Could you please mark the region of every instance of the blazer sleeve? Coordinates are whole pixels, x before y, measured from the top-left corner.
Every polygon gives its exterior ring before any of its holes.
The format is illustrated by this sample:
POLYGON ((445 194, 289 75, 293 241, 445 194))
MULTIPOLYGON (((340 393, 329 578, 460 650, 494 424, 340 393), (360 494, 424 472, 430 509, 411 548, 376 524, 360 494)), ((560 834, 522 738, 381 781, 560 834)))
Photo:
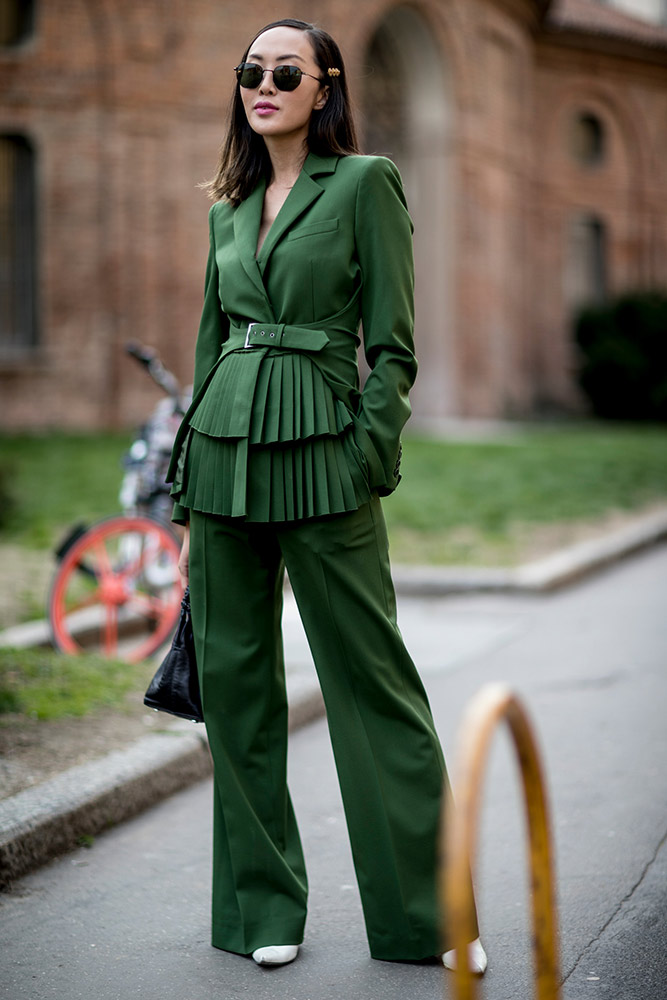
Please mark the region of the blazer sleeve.
MULTIPOLYGON (((193 385, 193 399, 195 399, 211 369, 220 356, 222 345, 229 337, 229 320, 222 310, 219 295, 219 273, 216 261, 216 252, 213 219, 216 206, 212 205, 209 214, 209 250, 205 275, 204 301, 196 343, 193 385)), ((184 526, 189 519, 188 510, 175 500, 171 520, 184 526)), ((177 436, 173 457, 177 460, 187 432, 187 416, 177 436)))
POLYGON ((408 395, 416 377, 417 363, 414 351, 414 269, 412 239, 413 226, 409 215, 399 172, 393 162, 383 157, 369 157, 358 184, 355 217, 355 239, 362 276, 361 311, 365 355, 370 371, 361 395, 357 426, 357 442, 368 460, 370 484, 381 495, 388 495, 398 486, 401 451, 400 434, 411 412, 408 395))
POLYGON ((216 252, 214 228, 214 213, 217 205, 212 205, 209 214, 209 251, 206 269, 204 303, 196 342, 193 387, 193 398, 197 394, 212 367, 219 358, 222 346, 229 336, 229 320, 222 310, 219 294, 219 273, 216 260, 216 252))

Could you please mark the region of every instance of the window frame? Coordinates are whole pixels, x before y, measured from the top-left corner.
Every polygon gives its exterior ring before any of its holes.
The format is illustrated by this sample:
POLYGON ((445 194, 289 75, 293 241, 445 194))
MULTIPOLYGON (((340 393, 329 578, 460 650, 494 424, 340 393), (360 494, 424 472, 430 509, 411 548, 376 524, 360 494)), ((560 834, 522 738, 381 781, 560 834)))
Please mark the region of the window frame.
POLYGON ((7 158, 5 166, 0 162, 0 293, 0 364, 4 365, 34 359, 41 349, 41 334, 39 315, 39 271, 37 151, 29 135, 13 130, 0 130, 0 159, 5 158, 1 146, 6 143, 7 158), (6 179, 6 190, 1 189, 6 179))

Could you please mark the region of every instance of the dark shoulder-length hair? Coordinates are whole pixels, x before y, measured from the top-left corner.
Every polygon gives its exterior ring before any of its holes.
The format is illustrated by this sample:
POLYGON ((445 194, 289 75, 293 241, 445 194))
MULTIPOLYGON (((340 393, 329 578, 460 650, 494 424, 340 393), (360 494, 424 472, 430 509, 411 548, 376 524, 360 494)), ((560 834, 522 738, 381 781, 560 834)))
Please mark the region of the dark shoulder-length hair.
MULTIPOLYGON (((347 155, 359 153, 343 61, 338 45, 326 31, 307 22, 289 18, 270 23, 255 35, 245 51, 241 61, 246 61, 249 52, 256 39, 269 29, 285 26, 302 30, 308 34, 323 81, 329 88, 328 98, 323 108, 312 112, 307 141, 309 151, 321 155, 347 155), (329 68, 340 69, 339 75, 329 76, 329 68)), ((230 107, 227 133, 222 145, 216 175, 202 186, 213 200, 225 199, 234 205, 240 204, 251 193, 262 176, 269 180, 271 175, 271 163, 264 139, 252 130, 248 123, 237 82, 230 107)))

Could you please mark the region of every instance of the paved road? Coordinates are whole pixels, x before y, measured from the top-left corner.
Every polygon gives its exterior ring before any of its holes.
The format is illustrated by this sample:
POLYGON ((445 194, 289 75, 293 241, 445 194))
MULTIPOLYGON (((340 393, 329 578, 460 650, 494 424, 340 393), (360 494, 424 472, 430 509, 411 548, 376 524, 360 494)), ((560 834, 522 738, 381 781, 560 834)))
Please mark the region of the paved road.
MULTIPOLYGON (((505 680, 525 699, 540 735, 550 786, 556 845, 562 933, 563 999, 660 1000, 667 997, 666 915, 667 911, 667 547, 660 548, 620 565, 583 584, 547 598, 473 597, 401 602, 401 628, 422 668, 449 760, 454 754, 456 728, 465 703, 485 681, 505 680)), ((295 733, 291 745, 291 785, 302 828, 311 881, 311 905, 306 943, 296 964, 271 971, 209 947, 210 783, 205 781, 98 839, 90 850, 82 849, 23 880, 0 903, 0 996, 9 1000, 127 1000, 138 996, 145 1000, 339 1000, 346 997, 373 1000, 432 1000, 443 995, 439 966, 381 963, 369 959, 325 723, 319 722, 295 733)), ((532 997, 523 830, 515 767, 507 739, 499 734, 486 782, 477 882, 483 934, 491 960, 483 991, 486 1000, 532 997)), ((289 624, 290 646, 295 657, 304 655, 297 631, 289 624)))

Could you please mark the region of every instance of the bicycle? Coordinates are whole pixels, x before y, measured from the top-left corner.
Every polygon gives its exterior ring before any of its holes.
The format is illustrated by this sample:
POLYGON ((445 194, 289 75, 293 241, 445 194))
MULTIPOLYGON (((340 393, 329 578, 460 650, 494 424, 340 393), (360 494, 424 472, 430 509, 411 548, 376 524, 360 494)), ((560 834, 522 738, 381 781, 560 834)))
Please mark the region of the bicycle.
POLYGON ((93 651, 135 663, 152 655, 168 640, 177 623, 182 595, 178 566, 181 543, 169 520, 173 505, 164 479, 176 431, 190 398, 152 349, 133 343, 125 347, 168 396, 156 406, 124 457, 125 470, 119 496, 123 512, 100 520, 91 525, 76 524, 55 552, 58 564, 48 595, 48 615, 54 647, 66 653, 93 651))

